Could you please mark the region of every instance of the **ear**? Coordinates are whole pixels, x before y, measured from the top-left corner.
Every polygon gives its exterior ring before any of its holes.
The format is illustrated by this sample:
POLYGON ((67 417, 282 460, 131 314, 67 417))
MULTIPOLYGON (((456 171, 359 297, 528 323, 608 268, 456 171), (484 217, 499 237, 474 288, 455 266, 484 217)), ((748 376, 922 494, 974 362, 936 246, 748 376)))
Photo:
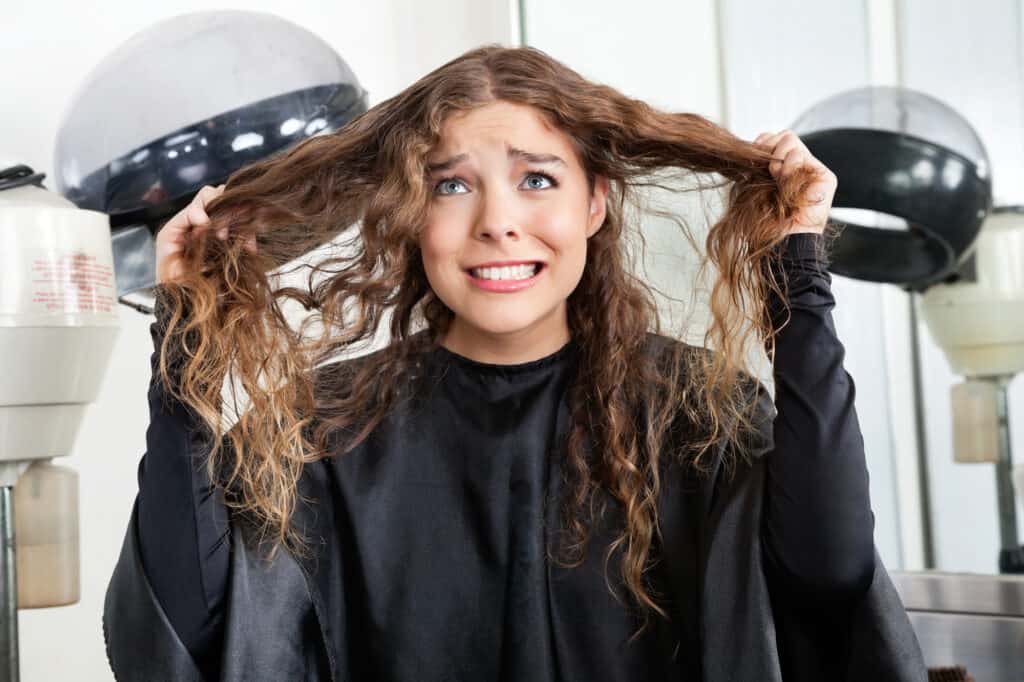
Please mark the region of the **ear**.
POLYGON ((607 197, 609 186, 608 178, 600 175, 595 178, 594 188, 591 196, 589 213, 588 218, 587 237, 588 239, 598 232, 603 224, 606 216, 607 208, 607 197))

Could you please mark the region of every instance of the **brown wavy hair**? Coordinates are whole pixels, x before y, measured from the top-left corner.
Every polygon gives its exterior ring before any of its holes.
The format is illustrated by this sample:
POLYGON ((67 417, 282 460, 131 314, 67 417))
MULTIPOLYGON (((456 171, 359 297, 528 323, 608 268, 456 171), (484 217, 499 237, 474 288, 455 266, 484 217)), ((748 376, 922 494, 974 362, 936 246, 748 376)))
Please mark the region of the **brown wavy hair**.
MULTIPOLYGON (((579 366, 568 395, 573 425, 565 446, 561 546, 548 556, 569 567, 581 564, 594 521, 611 505, 622 517, 622 532, 605 551, 605 566, 618 551, 622 582, 646 625, 652 612, 668 617, 645 578, 660 540, 656 509, 667 453, 706 474, 715 453, 740 454, 759 427, 744 355, 754 341, 773 349, 773 330, 764 309, 771 293, 785 297, 772 273, 785 223, 792 218, 813 174, 800 171, 779 186, 768 171, 770 153, 698 115, 661 111, 605 85, 594 83, 537 49, 484 46, 456 58, 355 119, 338 132, 309 139, 277 157, 255 163, 231 175, 224 193, 207 208, 213 229, 196 232, 179 255, 188 275, 161 287, 170 312, 159 368, 173 395, 192 408, 213 435, 208 468, 234 512, 250 517, 273 546, 301 552, 304 540, 290 523, 298 498, 297 485, 305 463, 347 452, 360 443, 414 385, 419 359, 442 339, 454 315, 429 288, 418 248, 418 234, 432 194, 425 163, 449 115, 500 100, 532 106, 570 138, 591 184, 600 174, 610 181, 606 220, 589 242, 584 274, 568 302, 568 327, 580 346, 579 366), (654 292, 634 271, 629 244, 643 239, 629 209, 642 203, 641 193, 673 174, 715 178, 712 186, 725 191, 725 209, 705 237, 705 261, 714 271, 705 353, 683 343, 663 344, 664 352, 650 353, 650 333, 662 334, 654 292), (245 410, 233 399, 236 424, 227 431, 221 394, 224 383, 245 393, 245 410), (331 361, 367 350, 380 333, 390 338, 384 347, 349 364, 331 361), (288 304, 310 312, 297 330, 288 320, 288 304), (222 225, 230 229, 226 242, 210 236, 222 225), (255 254, 243 246, 254 233, 259 244, 255 254), (308 270, 301 285, 289 280, 298 269, 308 270), (669 438, 684 423, 686 439, 669 438), (168 369, 176 364, 182 371, 173 382, 168 369)), ((679 218, 682 236, 696 245, 694 232, 679 218)))

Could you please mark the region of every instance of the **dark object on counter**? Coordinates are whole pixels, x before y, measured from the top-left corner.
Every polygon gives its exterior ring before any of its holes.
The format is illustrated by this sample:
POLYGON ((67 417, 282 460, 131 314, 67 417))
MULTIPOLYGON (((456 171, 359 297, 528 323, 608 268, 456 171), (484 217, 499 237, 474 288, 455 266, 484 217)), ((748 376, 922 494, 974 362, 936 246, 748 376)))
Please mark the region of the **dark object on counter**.
POLYGON ((975 682, 974 678, 968 674, 966 670, 961 665, 956 667, 938 668, 932 668, 928 670, 928 682, 975 682))
POLYGON ((1013 549, 1001 549, 999 555, 999 572, 1002 574, 1024 574, 1024 546, 1019 546, 1013 549))

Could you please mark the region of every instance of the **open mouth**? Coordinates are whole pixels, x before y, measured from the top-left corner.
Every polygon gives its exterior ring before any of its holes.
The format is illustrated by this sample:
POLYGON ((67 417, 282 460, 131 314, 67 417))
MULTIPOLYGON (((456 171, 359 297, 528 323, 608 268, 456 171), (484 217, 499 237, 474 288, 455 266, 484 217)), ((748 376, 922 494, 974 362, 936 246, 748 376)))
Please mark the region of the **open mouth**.
POLYGON ((529 263, 511 266, 494 267, 472 268, 466 271, 472 276, 477 279, 489 281, 518 281, 531 279, 537 275, 544 267, 544 263, 540 262, 529 263))

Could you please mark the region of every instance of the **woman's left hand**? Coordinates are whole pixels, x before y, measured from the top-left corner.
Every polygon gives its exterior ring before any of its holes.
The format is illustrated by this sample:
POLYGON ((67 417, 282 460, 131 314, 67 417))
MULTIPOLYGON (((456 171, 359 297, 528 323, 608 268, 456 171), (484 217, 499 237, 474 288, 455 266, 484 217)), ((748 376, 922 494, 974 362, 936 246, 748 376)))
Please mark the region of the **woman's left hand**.
POLYGON ((775 134, 762 133, 756 137, 753 143, 769 147, 774 158, 769 165, 769 171, 777 182, 791 174, 799 166, 809 166, 817 172, 817 180, 807 188, 804 205, 784 230, 785 235, 804 232, 820 234, 824 231, 838 183, 837 177, 827 167, 814 157, 796 134, 787 129, 775 134))

